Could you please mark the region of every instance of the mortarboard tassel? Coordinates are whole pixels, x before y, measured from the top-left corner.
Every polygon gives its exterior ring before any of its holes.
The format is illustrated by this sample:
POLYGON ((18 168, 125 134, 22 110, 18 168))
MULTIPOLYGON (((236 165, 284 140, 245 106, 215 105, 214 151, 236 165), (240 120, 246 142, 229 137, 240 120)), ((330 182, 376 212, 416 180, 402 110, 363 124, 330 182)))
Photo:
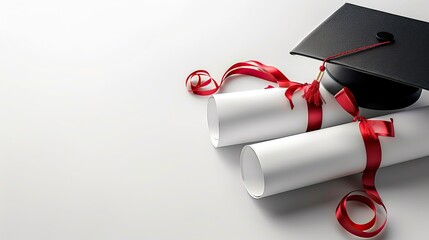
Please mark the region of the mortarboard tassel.
POLYGON ((320 106, 325 102, 322 96, 321 95, 319 88, 320 88, 320 82, 323 76, 325 69, 323 65, 319 67, 320 71, 315 80, 314 79, 310 86, 304 90, 303 98, 310 104, 312 104, 316 106, 320 106))

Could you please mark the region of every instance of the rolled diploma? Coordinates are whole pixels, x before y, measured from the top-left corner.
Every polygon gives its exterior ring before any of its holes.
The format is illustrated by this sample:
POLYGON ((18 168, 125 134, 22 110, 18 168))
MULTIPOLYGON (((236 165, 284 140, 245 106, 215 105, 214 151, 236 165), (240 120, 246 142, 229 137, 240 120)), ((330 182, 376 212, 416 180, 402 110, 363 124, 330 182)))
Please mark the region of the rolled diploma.
MULTIPOLYGON (((293 95, 293 102, 296 107, 292 110, 288 101, 285 96, 286 88, 272 88, 266 89, 218 94, 213 95, 208 99, 207 116, 208 126, 211 139, 214 147, 219 147, 266 140, 278 138, 306 132, 308 120, 308 114, 307 103, 302 97, 302 92, 298 92, 293 95)), ((333 96, 321 85, 320 89, 322 97, 326 102, 323 106, 323 113, 322 128, 330 127, 352 121, 352 117, 342 109, 333 96)), ((395 111, 367 110, 362 111, 362 116, 369 117, 379 116, 394 112, 395 111)), ((418 101, 405 109, 411 109, 422 104, 418 101)))
MULTIPOLYGON (((240 159, 242 179, 249 194, 255 198, 260 198, 298 188, 362 172, 366 165, 366 153, 364 144, 357 121, 347 124, 269 141, 245 146, 242 150, 240 159)), ((382 150, 382 167, 423 157, 429 155, 428 141, 429 137, 429 107, 420 108, 396 113, 377 118, 387 120, 394 118, 395 137, 379 137, 382 150)))

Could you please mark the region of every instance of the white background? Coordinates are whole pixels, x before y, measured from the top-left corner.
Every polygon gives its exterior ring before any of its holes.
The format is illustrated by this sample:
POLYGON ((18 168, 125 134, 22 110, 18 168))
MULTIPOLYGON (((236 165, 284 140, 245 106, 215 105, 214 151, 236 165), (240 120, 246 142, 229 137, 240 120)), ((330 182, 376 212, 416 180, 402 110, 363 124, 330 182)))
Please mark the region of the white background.
MULTIPOLYGON (((0 6, 0 240, 33 239, 318 239, 341 239, 350 238, 335 220, 334 211, 339 199, 349 191, 360 187, 360 176, 353 176, 258 200, 251 199, 240 180, 239 155, 242 146, 214 149, 209 139, 206 123, 206 98, 188 94, 184 86, 184 79, 193 69, 206 68, 218 79, 228 66, 238 61, 255 59, 278 67, 294 81, 311 81, 317 73, 318 62, 301 57, 289 55, 289 51, 326 18, 342 5, 343 1, 157 1, 90 1, 1 1, 0 6)), ((429 162, 426 158, 382 169, 377 177, 377 186, 389 210, 388 228, 379 239, 428 239, 426 217, 429 213, 429 162)), ((358 4, 422 20, 429 21, 429 3, 425 1, 356 1, 358 4)), ((267 83, 253 79, 233 80, 223 91, 263 88, 267 83)))

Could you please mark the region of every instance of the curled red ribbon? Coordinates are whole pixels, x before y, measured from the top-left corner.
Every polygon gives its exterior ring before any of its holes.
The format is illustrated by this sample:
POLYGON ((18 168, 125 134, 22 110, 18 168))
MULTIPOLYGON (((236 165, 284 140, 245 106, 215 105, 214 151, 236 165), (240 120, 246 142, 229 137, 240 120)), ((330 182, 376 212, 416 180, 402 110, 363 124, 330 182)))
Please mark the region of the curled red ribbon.
POLYGON ((355 235, 364 238, 368 238, 373 237, 380 233, 384 228, 387 222, 387 210, 382 200, 375 187, 375 179, 376 173, 381 164, 382 156, 382 151, 379 136, 394 137, 394 133, 393 118, 389 121, 379 120, 368 120, 359 115, 359 108, 353 95, 349 89, 345 88, 338 92, 335 97, 339 104, 349 113, 354 117, 354 121, 359 121, 359 127, 364 143, 366 151, 367 161, 362 177, 362 183, 365 191, 353 191, 347 194, 340 202, 336 210, 336 217, 339 222, 346 230, 355 235), (347 208, 346 203, 352 201, 357 201, 369 207, 374 214, 373 218, 367 222, 362 224, 355 223, 349 216, 347 212, 347 208), (382 224, 375 228, 377 216, 376 206, 374 202, 380 206, 384 210, 385 218, 382 224), (367 194, 367 196, 353 194, 356 192, 362 192, 367 194))
MULTIPOLYGON (((250 61, 240 62, 229 67, 222 77, 220 83, 215 81, 206 70, 197 70, 191 73, 186 79, 185 83, 188 90, 190 92, 197 95, 206 96, 216 93, 224 83, 227 78, 236 75, 244 75, 251 76, 269 81, 278 84, 279 87, 288 89, 285 92, 285 96, 288 100, 292 110, 294 106, 292 98, 297 91, 303 90, 305 94, 311 85, 307 83, 301 83, 290 81, 281 71, 276 68, 254 60, 248 60, 250 61), (207 89, 207 86, 213 82, 213 87, 207 89), (197 78, 197 82, 193 84, 191 80, 197 78)), ((321 104, 313 104, 311 96, 302 97, 307 101, 308 113, 308 118, 307 131, 313 131, 321 128, 323 116, 321 104)), ((267 88, 273 88, 270 84, 267 88)))

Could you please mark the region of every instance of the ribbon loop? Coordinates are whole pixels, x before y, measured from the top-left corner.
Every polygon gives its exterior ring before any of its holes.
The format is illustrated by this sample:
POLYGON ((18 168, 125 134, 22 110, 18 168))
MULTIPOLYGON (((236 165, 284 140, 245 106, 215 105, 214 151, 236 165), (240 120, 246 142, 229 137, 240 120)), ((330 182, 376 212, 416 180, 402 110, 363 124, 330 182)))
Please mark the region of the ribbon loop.
MULTIPOLYGON (((198 70, 191 73, 186 79, 185 83, 188 91, 194 94, 204 96, 212 95, 218 91, 228 77, 239 75, 251 76, 269 81, 278 84, 279 87, 286 88, 285 95, 292 109, 294 108, 293 95, 300 90, 304 90, 303 98, 307 102, 308 110, 308 118, 307 131, 310 131, 320 129, 322 124, 322 104, 324 101, 319 92, 318 86, 310 91, 308 91, 309 87, 312 86, 307 83, 300 83, 291 81, 278 69, 272 66, 266 65, 255 60, 251 60, 243 62, 238 62, 227 69, 219 83, 214 80, 206 70, 198 70), (206 88, 212 83, 213 87, 211 88, 206 88)), ((273 88, 269 84, 266 89, 273 88)))
POLYGON ((376 173, 381 164, 382 156, 382 151, 379 136, 394 137, 394 133, 393 118, 389 121, 381 120, 369 120, 359 115, 359 108, 355 99, 349 89, 345 88, 338 92, 335 97, 338 103, 349 113, 354 117, 353 122, 359 122, 359 127, 365 147, 367 159, 366 166, 362 176, 362 184, 365 190, 360 192, 365 192, 367 196, 361 195, 354 195, 355 190, 346 195, 340 202, 336 211, 336 217, 339 222, 346 230, 355 235, 360 237, 367 238, 373 237, 380 233, 384 228, 387 222, 387 210, 382 200, 375 187, 375 179, 376 173), (346 203, 350 201, 356 201, 366 205, 371 209, 374 214, 373 218, 365 224, 358 224, 351 220, 347 213, 347 208, 346 203), (385 219, 381 225, 376 227, 377 212, 375 203, 381 206, 385 213, 385 219), (373 232, 369 230, 374 228, 373 232))
POLYGON ((351 91, 347 88, 346 87, 341 90, 335 95, 335 98, 345 111, 347 111, 350 115, 354 116, 356 120, 359 115, 359 108, 356 100, 354 96, 351 91))
POLYGON ((266 80, 271 82, 276 83, 281 87, 288 87, 295 83, 291 81, 279 70, 273 66, 269 66, 254 60, 248 60, 250 61, 241 62, 234 64, 227 69, 219 83, 214 80, 206 70, 198 70, 193 72, 187 77, 185 82, 189 92, 199 95, 205 96, 213 94, 218 91, 225 81, 228 78, 235 75, 244 75, 251 76, 266 80), (213 83, 214 87, 207 89, 200 89, 207 86, 211 83, 213 83), (197 78, 197 82, 193 86, 192 81, 195 78, 197 78), (202 77, 209 78, 206 81, 202 82, 202 77))
POLYGON ((293 98, 293 94, 294 96, 295 92, 302 90, 308 85, 307 83, 301 84, 303 83, 294 83, 289 86, 285 92, 285 96, 288 100, 290 104, 291 109, 294 109, 293 98))

